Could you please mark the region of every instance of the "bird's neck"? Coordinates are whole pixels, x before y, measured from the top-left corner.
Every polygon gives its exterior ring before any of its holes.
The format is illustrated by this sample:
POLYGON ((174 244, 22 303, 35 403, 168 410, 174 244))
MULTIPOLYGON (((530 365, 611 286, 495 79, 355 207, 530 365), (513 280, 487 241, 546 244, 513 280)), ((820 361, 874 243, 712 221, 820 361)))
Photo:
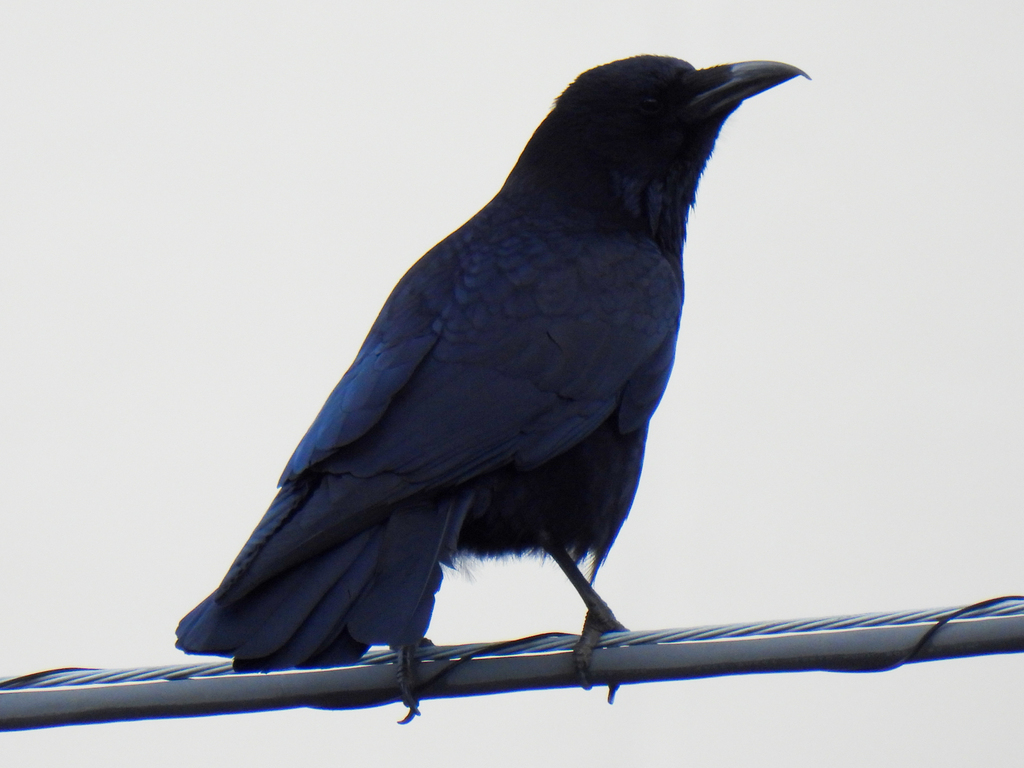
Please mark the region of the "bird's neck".
POLYGON ((630 233, 635 237, 650 239, 672 262, 680 259, 689 209, 693 202, 694 192, 686 189, 684 176, 669 174, 666 178, 644 179, 633 174, 617 173, 603 164, 575 157, 570 153, 536 163, 524 154, 503 187, 500 196, 520 210, 534 212, 545 220, 561 222, 562 228, 593 232, 630 233))

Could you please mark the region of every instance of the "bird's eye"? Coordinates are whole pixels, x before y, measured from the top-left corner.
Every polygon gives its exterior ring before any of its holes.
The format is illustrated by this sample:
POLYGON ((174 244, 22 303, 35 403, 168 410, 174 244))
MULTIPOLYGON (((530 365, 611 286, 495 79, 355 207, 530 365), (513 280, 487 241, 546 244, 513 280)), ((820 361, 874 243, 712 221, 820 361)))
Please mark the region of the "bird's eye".
POLYGON ((643 114, 652 115, 659 114, 662 110, 663 106, 660 100, 654 97, 647 97, 642 100, 639 105, 639 109, 643 114))

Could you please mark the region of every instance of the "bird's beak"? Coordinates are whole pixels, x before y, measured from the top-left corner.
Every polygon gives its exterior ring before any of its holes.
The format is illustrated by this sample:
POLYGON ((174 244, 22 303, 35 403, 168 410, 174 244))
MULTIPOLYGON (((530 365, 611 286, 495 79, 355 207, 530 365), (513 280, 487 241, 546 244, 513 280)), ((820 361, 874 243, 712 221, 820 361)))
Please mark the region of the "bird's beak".
POLYGON ((784 63, 768 61, 750 61, 713 67, 692 72, 689 77, 693 78, 692 85, 698 92, 687 104, 688 117, 701 119, 730 113, 744 100, 798 76, 810 77, 798 68, 784 63))

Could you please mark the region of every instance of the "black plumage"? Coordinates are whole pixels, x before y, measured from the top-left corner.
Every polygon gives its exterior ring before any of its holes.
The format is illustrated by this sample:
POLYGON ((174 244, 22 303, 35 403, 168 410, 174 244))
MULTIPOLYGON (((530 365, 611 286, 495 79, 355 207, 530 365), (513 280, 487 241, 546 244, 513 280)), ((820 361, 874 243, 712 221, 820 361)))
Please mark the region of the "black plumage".
MULTIPOLYGON (((460 553, 483 556, 536 552, 553 554, 568 571, 589 556, 596 573, 628 513, 639 481, 648 423, 664 391, 671 370, 683 298, 682 243, 697 184, 724 120, 744 99, 803 73, 783 63, 751 62, 700 70, 669 57, 641 56, 590 69, 569 86, 534 134, 499 193, 485 208, 416 263, 394 289, 352 365, 302 440, 283 473, 279 493, 217 590, 181 621, 177 646, 189 652, 232 656, 238 670, 340 665, 358 659, 369 645, 413 646, 424 637, 445 563, 460 553)), ((609 611, 600 629, 616 624, 609 611)))

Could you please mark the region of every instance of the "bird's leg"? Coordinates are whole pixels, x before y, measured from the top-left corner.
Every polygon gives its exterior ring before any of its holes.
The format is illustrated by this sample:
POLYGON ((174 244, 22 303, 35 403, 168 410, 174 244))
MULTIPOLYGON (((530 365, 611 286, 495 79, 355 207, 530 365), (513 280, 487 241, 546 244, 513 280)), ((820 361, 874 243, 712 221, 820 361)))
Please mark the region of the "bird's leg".
POLYGON ((588 675, 593 651, 603 634, 609 631, 622 631, 626 629, 616 618, 606 602, 601 598, 563 546, 555 543, 545 536, 544 549, 559 566, 582 598, 588 610, 581 636, 573 651, 577 677, 582 687, 588 690, 591 686, 588 675))
POLYGON ((414 666, 416 662, 415 654, 417 645, 404 645, 397 649, 397 665, 396 676, 402 703, 409 708, 405 718, 398 723, 407 724, 420 714, 418 706, 419 700, 415 693, 414 666))

